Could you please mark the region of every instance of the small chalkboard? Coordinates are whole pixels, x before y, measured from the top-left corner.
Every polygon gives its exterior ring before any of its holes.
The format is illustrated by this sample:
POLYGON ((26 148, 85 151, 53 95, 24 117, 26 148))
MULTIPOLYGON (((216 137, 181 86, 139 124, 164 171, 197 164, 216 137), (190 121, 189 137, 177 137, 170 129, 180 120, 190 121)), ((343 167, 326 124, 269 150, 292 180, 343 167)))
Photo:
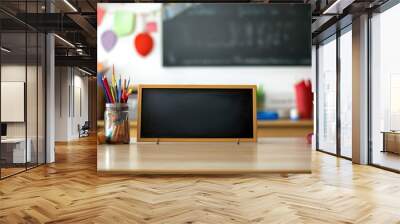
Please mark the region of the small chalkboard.
POLYGON ((172 4, 164 7, 163 16, 163 66, 266 66, 275 65, 279 66, 288 65, 311 66, 311 9, 309 4, 254 4, 233 3, 229 4, 215 3, 205 4, 172 4))
POLYGON ((140 85, 138 91, 138 141, 256 141, 256 114, 255 96, 256 86, 250 85, 140 85))

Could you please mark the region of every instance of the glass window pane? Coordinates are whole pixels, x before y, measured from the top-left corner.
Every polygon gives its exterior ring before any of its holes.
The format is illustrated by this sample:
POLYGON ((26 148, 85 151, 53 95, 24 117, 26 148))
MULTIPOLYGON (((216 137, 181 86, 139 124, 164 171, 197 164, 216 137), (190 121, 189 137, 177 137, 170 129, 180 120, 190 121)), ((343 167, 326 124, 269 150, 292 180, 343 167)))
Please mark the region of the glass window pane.
POLYGON ((38 42, 38 37, 36 32, 28 32, 27 35, 27 60, 27 79, 26 83, 27 93, 27 97, 26 101, 27 105, 26 109, 27 111, 27 141, 31 152, 30 155, 30 160, 27 165, 29 169, 37 165, 38 156, 37 151, 38 150, 37 143, 38 122, 37 117, 37 98, 38 100, 37 91, 37 81, 38 65, 37 67, 38 59, 38 48, 37 50, 38 42))
POLYGON ((1 35, 1 46, 7 51, 1 50, 1 122, 3 126, 3 130, 1 142, 1 155, 2 177, 8 176, 25 170, 26 161, 30 162, 31 157, 30 144, 26 142, 25 102, 26 80, 26 32, 3 32, 1 35))
POLYGON ((371 20, 372 42, 372 57, 371 98, 371 119, 372 123, 371 127, 372 139, 372 163, 378 165, 397 170, 400 170, 400 107, 399 103, 400 87, 400 66, 398 54, 400 51, 400 32, 393 27, 398 27, 398 21, 400 21, 400 6, 399 4, 382 13, 374 15, 371 20))
MULTIPOLYGON (((2 178, 25 170, 45 162, 45 59, 45 35, 30 27, 18 20, 4 13, 0 12, 0 36, 1 56, 0 60, 1 72, 1 106, 2 138, 0 148, 0 177, 2 178)), ((45 0, 35 1, 0 1, 0 7, 25 20, 25 13, 43 13, 45 10, 45 0)), ((29 19, 39 19, 36 15, 29 19)))
POLYGON ((45 163, 45 62, 46 58, 45 49, 45 35, 40 33, 38 36, 39 40, 38 41, 38 61, 39 59, 38 68, 38 75, 37 79, 38 83, 38 140, 38 164, 42 164, 45 163))
POLYGON ((318 149, 332 153, 336 153, 336 41, 334 37, 333 40, 325 44, 319 46, 318 51, 318 112, 318 149))
POLYGON ((341 35, 340 40, 340 109, 341 133, 341 147, 340 145, 341 155, 350 158, 352 157, 352 34, 351 30, 341 35))

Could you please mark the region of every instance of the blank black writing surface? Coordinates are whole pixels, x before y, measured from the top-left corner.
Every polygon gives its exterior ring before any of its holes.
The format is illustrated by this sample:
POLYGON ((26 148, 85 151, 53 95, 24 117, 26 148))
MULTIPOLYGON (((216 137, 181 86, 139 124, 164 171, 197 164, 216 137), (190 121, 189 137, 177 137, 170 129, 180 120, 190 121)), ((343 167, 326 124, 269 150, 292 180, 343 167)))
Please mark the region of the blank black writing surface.
POLYGON ((253 138, 253 94, 252 89, 241 89, 177 88, 142 88, 141 104, 140 137, 143 138, 253 138))
POLYGON ((184 7, 179 4, 164 6, 163 31, 163 66, 215 66, 256 65, 260 66, 275 65, 311 65, 311 10, 309 4, 236 4, 209 3, 205 4, 195 4, 184 7))

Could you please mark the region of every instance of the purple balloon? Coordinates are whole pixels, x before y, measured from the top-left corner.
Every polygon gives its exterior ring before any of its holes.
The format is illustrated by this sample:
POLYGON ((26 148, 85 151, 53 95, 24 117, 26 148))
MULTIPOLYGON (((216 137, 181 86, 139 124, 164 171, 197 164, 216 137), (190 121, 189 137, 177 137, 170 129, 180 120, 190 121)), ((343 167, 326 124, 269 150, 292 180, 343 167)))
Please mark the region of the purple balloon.
POLYGON ((117 41, 117 37, 115 33, 114 32, 109 30, 104 32, 101 37, 102 44, 104 48, 107 52, 111 51, 115 45, 117 41))

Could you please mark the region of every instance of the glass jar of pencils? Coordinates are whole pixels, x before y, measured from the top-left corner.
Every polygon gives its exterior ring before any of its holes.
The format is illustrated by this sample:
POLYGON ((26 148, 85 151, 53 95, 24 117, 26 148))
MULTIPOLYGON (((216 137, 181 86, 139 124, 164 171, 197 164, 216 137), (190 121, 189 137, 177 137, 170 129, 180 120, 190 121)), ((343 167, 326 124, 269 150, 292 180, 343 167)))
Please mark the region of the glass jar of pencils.
POLYGON ((128 104, 124 103, 107 103, 104 116, 105 123, 104 128, 105 126, 105 132, 106 142, 110 144, 129 144, 130 140, 130 134, 129 115, 129 109, 128 104))

